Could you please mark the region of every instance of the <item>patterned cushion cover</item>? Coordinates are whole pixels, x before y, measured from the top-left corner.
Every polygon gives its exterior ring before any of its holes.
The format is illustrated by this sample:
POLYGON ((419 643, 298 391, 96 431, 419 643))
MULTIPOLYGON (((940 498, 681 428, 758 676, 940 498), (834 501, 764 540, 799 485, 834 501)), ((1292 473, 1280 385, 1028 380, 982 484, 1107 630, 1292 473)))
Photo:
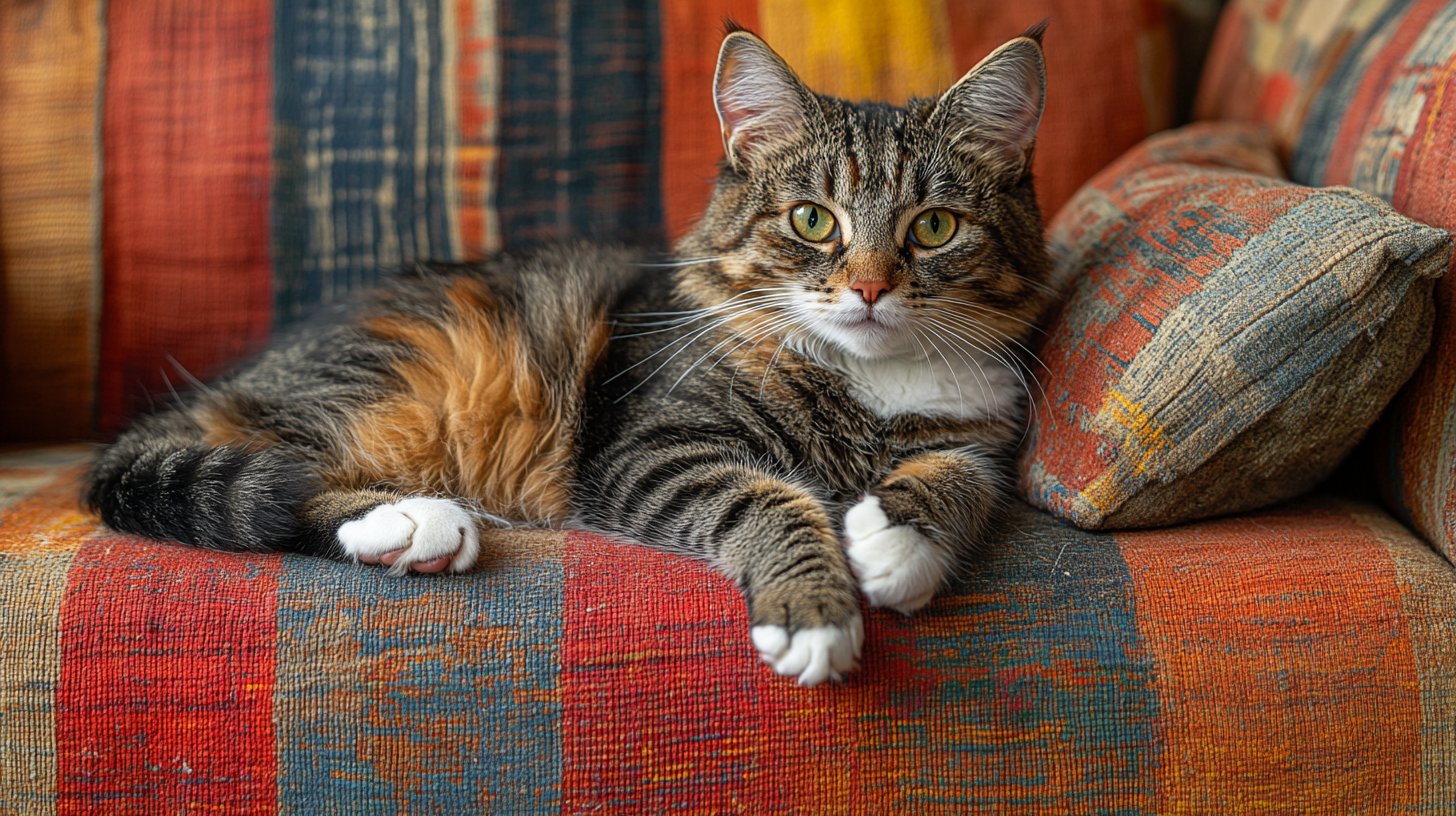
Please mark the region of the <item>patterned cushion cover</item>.
MULTIPOLYGON (((1320 0, 1273 2, 1237 0, 1225 12, 1204 76, 1198 102, 1199 117, 1254 120, 1271 124, 1294 181, 1312 185, 1347 184, 1389 201, 1397 211, 1434 226, 1456 231, 1456 12, 1456 4, 1445 0, 1378 0, 1334 4, 1320 0)), ((1456 282, 1449 275, 1436 290, 1437 311, 1431 352, 1392 405, 1375 435, 1383 463, 1380 470, 1390 508, 1450 557, 1456 557, 1456 282)))
POLYGON ((1447 623, 1456 617, 1456 570, 1374 506, 1321 499, 1169 531, 1085 533, 1025 507, 951 592, 914 617, 869 610, 864 667, 847 682, 803 690, 761 666, 747 637, 746 614, 732 584, 702 564, 581 534, 518 532, 492 537, 492 563, 469 576, 391 579, 374 570, 298 557, 215 554, 143 541, 100 529, 74 508, 75 449, 46 449, 0 459, 0 813, 235 814, 826 813, 1439 813, 1456 804, 1456 646, 1447 623))
POLYGON ((1348 189, 1310 189, 1262 174, 1278 167, 1267 140, 1255 126, 1209 124, 1156 135, 1096 176, 1055 219, 1048 230, 1059 275, 1070 289, 1040 348, 1045 399, 1038 408, 1020 463, 1022 492, 1033 503, 1088 529, 1166 525, 1259 507, 1297 495, 1324 478, 1355 445, 1418 362, 1429 341, 1432 284, 1450 263, 1450 236, 1405 218, 1374 197, 1348 189))

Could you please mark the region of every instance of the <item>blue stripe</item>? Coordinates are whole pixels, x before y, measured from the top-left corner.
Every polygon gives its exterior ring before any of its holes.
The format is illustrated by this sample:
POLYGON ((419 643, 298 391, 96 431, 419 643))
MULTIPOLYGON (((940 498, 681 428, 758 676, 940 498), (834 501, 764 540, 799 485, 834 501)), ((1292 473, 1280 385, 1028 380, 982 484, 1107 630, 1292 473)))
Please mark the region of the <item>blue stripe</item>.
POLYGON ((659 22, 657 0, 602 0, 590 3, 541 3, 530 0, 503 0, 501 8, 502 87, 498 203, 505 244, 521 248, 537 241, 581 237, 651 243, 662 240, 660 189, 660 129, 659 22))
POLYGON ((467 576, 390 578, 377 570, 290 555, 279 579, 275 710, 279 814, 461 813, 490 802, 505 803, 498 813, 560 812, 561 763, 558 643, 561 637, 563 571, 559 562, 522 560, 491 563, 485 570, 467 576))
POLYGON ((459 248, 452 246, 445 176, 446 130, 444 83, 455 78, 447 75, 440 33, 440 0, 278 0, 275 7, 275 47, 273 235, 278 320, 287 322, 376 280, 380 269, 419 258, 454 258, 459 248))

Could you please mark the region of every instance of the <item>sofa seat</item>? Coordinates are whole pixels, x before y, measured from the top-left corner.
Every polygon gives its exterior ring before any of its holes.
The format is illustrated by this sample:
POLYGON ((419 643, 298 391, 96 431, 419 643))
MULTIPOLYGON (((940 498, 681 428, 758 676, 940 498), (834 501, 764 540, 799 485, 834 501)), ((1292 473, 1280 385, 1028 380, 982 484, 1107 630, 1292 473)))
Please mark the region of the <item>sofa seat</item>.
POLYGON ((1373 504, 1317 496, 1256 513, 1168 529, 1110 534, 1082 532, 1023 505, 951 590, 914 618, 868 609, 863 667, 845 682, 805 690, 773 674, 753 654, 743 605, 731 583, 700 563, 583 533, 519 529, 490 535, 487 562, 471 575, 392 578, 375 569, 296 556, 217 554, 113 533, 76 508, 85 446, 12 449, 0 456, 0 686, 0 809, 13 813, 171 813, 200 807, 228 813, 703 812, 907 813, 1028 812, 1437 812, 1456 800, 1456 569, 1373 504))

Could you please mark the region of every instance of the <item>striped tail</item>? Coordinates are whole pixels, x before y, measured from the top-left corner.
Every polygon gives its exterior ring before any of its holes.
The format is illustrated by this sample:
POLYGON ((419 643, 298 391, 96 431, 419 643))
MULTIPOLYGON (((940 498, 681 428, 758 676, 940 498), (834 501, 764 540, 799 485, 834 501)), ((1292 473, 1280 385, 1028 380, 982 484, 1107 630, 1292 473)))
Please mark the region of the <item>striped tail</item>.
POLYGON ((234 447, 210 447, 198 441, 187 444, 173 435, 149 438, 134 430, 103 451, 92 470, 85 501, 111 528, 156 539, 171 540, 203 548, 237 551, 273 551, 286 549, 302 532, 296 510, 320 490, 306 462, 281 449, 248 450, 234 447))

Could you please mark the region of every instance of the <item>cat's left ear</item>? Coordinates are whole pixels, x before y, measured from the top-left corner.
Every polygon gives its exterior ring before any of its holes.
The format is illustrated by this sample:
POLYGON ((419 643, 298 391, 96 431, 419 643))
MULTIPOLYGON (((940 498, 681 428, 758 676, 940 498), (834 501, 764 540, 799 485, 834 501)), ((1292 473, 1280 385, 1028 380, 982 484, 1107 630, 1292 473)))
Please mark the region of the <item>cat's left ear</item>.
POLYGON ((975 66, 937 101, 930 121, 947 135, 948 140, 986 162, 996 174, 1024 174, 1028 169, 1045 98, 1046 72, 1041 39, 1048 22, 1044 21, 1021 36, 1002 45, 975 66))

